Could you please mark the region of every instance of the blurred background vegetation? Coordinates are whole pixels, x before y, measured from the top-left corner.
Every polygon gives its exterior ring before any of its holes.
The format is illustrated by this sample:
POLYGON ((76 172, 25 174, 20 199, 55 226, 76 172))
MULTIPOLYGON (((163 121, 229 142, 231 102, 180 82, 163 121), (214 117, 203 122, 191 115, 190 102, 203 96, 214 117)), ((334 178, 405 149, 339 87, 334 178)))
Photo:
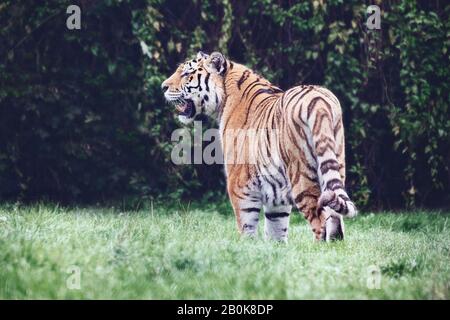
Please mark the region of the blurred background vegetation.
POLYGON ((224 178, 221 166, 192 165, 174 166, 170 160, 172 130, 178 127, 172 108, 164 102, 159 85, 182 61, 200 49, 206 52, 220 50, 231 59, 248 65, 285 89, 298 84, 321 84, 334 91, 343 106, 346 130, 348 173, 347 187, 353 197, 362 208, 448 207, 450 202, 450 78, 449 57, 450 35, 450 5, 445 1, 369 1, 318 0, 301 2, 274 0, 243 1, 109 0, 62 1, 4 0, 0 4, 0 196, 3 201, 26 201, 47 200, 65 203, 103 203, 111 201, 142 201, 149 198, 203 200, 223 199, 225 195, 224 178), (66 29, 66 7, 71 4, 80 5, 82 12, 82 30, 66 29), (382 9, 381 30, 367 30, 365 23, 367 18, 366 7, 377 3, 382 9), (148 45, 148 52, 142 52, 141 41, 148 45))

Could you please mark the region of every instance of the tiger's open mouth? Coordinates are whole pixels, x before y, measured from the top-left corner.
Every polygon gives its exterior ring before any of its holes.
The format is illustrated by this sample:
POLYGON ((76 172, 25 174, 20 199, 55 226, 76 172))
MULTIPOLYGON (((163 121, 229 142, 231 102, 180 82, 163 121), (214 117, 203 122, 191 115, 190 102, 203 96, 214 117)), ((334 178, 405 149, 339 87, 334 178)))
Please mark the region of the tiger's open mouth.
POLYGON ((184 116, 188 118, 191 118, 195 116, 195 106, 193 101, 189 99, 187 99, 176 103, 175 107, 179 113, 179 115, 184 116))

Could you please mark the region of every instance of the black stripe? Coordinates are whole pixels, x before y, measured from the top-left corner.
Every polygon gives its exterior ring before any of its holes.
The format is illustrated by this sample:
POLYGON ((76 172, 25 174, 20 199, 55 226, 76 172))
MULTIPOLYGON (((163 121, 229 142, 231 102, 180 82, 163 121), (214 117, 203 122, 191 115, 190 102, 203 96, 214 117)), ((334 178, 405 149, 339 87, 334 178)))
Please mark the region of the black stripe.
POLYGON ((326 187, 325 190, 331 190, 333 191, 337 189, 342 189, 343 187, 342 181, 336 178, 331 180, 330 180, 326 183, 326 187))
POLYGON ((240 79, 238 80, 237 84, 239 91, 241 88, 241 86, 245 80, 249 77, 250 73, 250 71, 249 70, 245 70, 242 75, 240 79))
MULTIPOLYGON (((253 98, 249 104, 248 105, 245 120, 244 125, 246 125, 248 120, 249 114, 252 108, 253 98)), ((268 96, 264 98, 255 106, 258 106, 266 102, 266 100, 276 97, 275 98, 277 97, 273 95, 268 95, 268 96)))
POLYGON ((242 208, 241 211, 246 212, 259 212, 260 210, 260 208, 252 207, 248 207, 250 208, 242 208))
POLYGON ((255 92, 253 97, 255 97, 260 94, 264 93, 273 94, 276 92, 270 88, 266 89, 261 89, 263 88, 259 89, 255 92))
POLYGON ((342 194, 340 194, 339 197, 345 201, 350 201, 350 198, 349 197, 342 194))
POLYGON ((265 213, 265 216, 268 220, 273 221, 277 219, 285 217, 289 217, 289 213, 285 212, 278 212, 272 213, 268 212, 270 213, 265 213))
POLYGON ((202 90, 201 83, 201 74, 199 73, 197 77, 198 82, 197 86, 186 86, 186 87, 189 93, 190 91, 191 93, 191 89, 194 89, 199 88, 200 92, 202 90))
POLYGON ((327 110, 332 116, 332 109, 330 105, 321 97, 314 97, 310 102, 310 103, 307 108, 307 118, 308 120, 310 116, 313 109, 316 105, 319 100, 320 100, 324 103, 327 108, 327 110))
POLYGON ((309 119, 311 113, 313 108, 314 108, 318 101, 323 100, 322 97, 317 97, 313 98, 310 102, 307 107, 307 119, 309 119))
POLYGON ((296 196, 295 200, 294 200, 296 204, 298 204, 302 202, 304 198, 308 197, 310 198, 317 199, 318 197, 318 196, 312 193, 307 191, 303 191, 296 196))
POLYGON ((244 89, 241 99, 245 96, 247 97, 249 93, 250 93, 252 89, 258 85, 266 85, 260 82, 260 78, 258 78, 252 82, 244 89))
POLYGON ((209 92, 209 87, 208 82, 210 77, 210 73, 208 73, 205 78, 205 82, 206 90, 207 91, 209 92))
POLYGON ((202 90, 201 83, 201 75, 199 72, 197 79, 198 77, 198 87, 200 91, 202 90))
POLYGON ((295 92, 293 96, 291 96, 287 102, 287 104, 288 106, 295 97, 303 92, 304 92, 299 98, 298 100, 299 100, 313 89, 310 87, 303 87, 305 88, 301 88, 301 90, 297 92, 295 92), (306 92, 303 91, 305 91, 305 90, 306 88, 306 92))
POLYGON ((224 63, 222 72, 219 74, 222 76, 226 74, 228 66, 226 60, 225 63, 224 63))
POLYGON ((273 191, 274 196, 274 200, 277 199, 277 193, 275 184, 274 184, 270 181, 267 179, 264 180, 271 186, 271 187, 273 191))
POLYGON ((273 93, 282 93, 285 92, 281 89, 277 87, 273 86, 272 85, 271 89, 273 93))
POLYGON ((334 159, 330 159, 325 161, 320 165, 320 170, 322 174, 323 175, 329 171, 329 170, 333 170, 337 171, 339 170, 339 166, 338 162, 334 159))
POLYGON ((251 99, 249 103, 248 104, 249 108, 247 109, 249 110, 257 96, 263 93, 268 93, 264 91, 266 90, 264 89, 258 89, 251 97, 251 99))

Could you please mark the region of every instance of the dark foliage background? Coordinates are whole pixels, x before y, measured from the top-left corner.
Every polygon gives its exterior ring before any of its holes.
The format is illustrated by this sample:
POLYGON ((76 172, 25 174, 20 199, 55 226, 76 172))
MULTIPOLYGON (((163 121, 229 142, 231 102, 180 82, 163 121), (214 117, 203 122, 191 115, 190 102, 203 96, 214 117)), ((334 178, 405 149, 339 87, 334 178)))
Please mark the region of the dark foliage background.
POLYGON ((159 83, 175 69, 177 64, 201 49, 207 52, 220 50, 233 60, 249 65, 283 88, 302 83, 324 84, 338 96, 344 109, 347 143, 348 189, 361 207, 393 208, 415 206, 443 207, 449 204, 450 115, 449 20, 450 5, 445 1, 370 1, 317 0, 304 2, 273 0, 244 1, 104 0, 66 1, 2 0, 0 5, 0 195, 2 200, 52 200, 66 202, 140 201, 150 198, 209 200, 224 197, 224 180, 221 166, 174 166, 170 160, 172 130, 178 127, 171 107, 164 103, 159 83), (82 29, 70 31, 66 27, 66 9, 69 4, 78 4, 82 10, 82 29), (382 10, 381 30, 367 30, 365 23, 368 4, 378 4, 382 10), (142 53, 141 40, 148 46, 148 54, 142 53))

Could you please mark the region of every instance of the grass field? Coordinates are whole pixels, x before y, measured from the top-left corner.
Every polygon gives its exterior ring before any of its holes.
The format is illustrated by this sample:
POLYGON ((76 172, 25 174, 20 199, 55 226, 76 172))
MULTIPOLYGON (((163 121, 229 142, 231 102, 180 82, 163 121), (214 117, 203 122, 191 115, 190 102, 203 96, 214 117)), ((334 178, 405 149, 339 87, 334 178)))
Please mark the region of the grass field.
POLYGON ((346 221, 347 238, 343 243, 313 243, 311 230, 297 214, 291 220, 289 244, 285 245, 264 241, 261 237, 255 240, 238 238, 234 218, 227 206, 212 206, 201 209, 166 209, 155 205, 153 212, 149 209, 132 212, 121 212, 115 208, 103 209, 66 209, 48 205, 23 206, 5 205, 0 208, 0 299, 7 299, 99 299, 350 299, 450 299, 450 226, 448 214, 427 212, 395 214, 362 214, 355 219, 346 221))

